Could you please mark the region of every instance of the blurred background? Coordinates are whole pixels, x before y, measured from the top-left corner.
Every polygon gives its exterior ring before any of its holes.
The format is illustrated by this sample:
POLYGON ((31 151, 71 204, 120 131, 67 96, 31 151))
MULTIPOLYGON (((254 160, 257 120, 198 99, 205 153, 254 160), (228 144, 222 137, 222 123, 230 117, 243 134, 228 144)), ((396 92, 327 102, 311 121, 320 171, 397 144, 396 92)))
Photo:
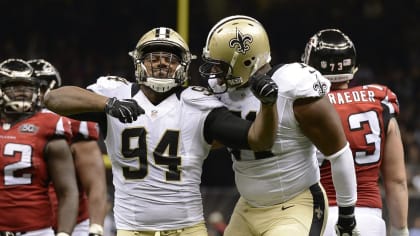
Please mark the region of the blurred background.
MULTIPOLYGON (((128 54, 135 46, 141 35, 155 27, 164 26, 179 30, 189 43, 192 53, 199 57, 191 65, 192 84, 202 85, 197 68, 201 62, 200 57, 208 32, 219 19, 234 14, 244 14, 256 18, 265 26, 271 41, 273 64, 298 61, 309 38, 320 29, 328 27, 338 28, 350 36, 357 48, 359 71, 351 83, 356 84, 379 83, 389 86, 398 96, 401 110, 399 120, 404 143, 410 192, 410 203, 409 226, 414 228, 416 219, 420 228, 420 106, 416 105, 420 98, 420 0, 391 1, 387 0, 313 0, 309 1, 299 0, 169 0, 140 1, 136 0, 105 1, 93 0, 33 0, 29 1, 15 0, 1 0, 0 4, 2 25, 0 35, 0 60, 11 58, 20 58, 24 59, 43 58, 51 62, 59 69, 65 85, 75 85, 84 87, 93 82, 101 75, 118 75, 134 81, 133 63, 128 54), (179 2, 188 7, 184 12, 178 10, 179 2), (184 23, 178 19, 185 19, 184 23)), ((227 221, 238 196, 234 184, 231 162, 225 150, 213 151, 205 163, 203 175, 203 193, 206 219, 210 222, 227 221)), ((110 182, 110 200, 112 204, 112 183, 110 182)), ((215 236, 218 229, 224 226, 214 226, 215 236)))

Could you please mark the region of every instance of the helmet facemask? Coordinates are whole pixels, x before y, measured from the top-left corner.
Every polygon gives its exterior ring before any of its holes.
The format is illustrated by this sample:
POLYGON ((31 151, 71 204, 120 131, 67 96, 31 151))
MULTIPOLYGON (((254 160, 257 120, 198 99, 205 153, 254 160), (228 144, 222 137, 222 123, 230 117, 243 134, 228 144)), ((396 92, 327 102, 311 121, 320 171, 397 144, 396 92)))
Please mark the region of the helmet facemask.
POLYGON ((19 78, 15 78, 11 79, 6 79, 2 81, 1 90, 2 94, 3 106, 3 112, 7 114, 31 114, 35 112, 40 106, 39 100, 40 94, 40 89, 38 83, 32 80, 25 79, 19 78))
POLYGON ((149 87, 155 91, 162 93, 184 84, 187 72, 184 67, 181 63, 181 59, 176 55, 169 52, 160 51, 158 52, 152 52, 144 54, 142 58, 138 59, 135 64, 135 72, 138 84, 143 84, 149 87))
POLYGON ((0 94, 1 96, 0 103, 2 110, 5 114, 31 114, 38 110, 40 106, 40 99, 39 101, 40 92, 39 81, 33 77, 33 69, 26 61, 19 59, 8 59, 1 63, 0 64, 0 94))
POLYGON ((191 55, 188 46, 178 33, 168 28, 162 27, 151 30, 144 35, 139 41, 135 50, 129 53, 134 59, 135 70, 135 74, 137 82, 146 86, 159 93, 165 93, 177 87, 187 86, 188 77, 188 71, 191 60, 191 55))

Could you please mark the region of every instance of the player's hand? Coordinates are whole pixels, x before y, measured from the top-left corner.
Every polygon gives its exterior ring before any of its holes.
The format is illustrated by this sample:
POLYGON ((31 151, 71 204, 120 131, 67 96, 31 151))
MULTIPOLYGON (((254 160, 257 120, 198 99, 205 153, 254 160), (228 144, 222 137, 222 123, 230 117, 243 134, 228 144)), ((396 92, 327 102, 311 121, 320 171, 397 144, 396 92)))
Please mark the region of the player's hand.
POLYGON ((340 213, 338 219, 335 229, 337 236, 360 236, 360 233, 356 226, 356 221, 355 217, 354 212, 350 214, 346 214, 340 213))
POLYGON ((262 103, 266 105, 272 105, 277 102, 278 92, 278 88, 277 84, 273 81, 271 77, 265 74, 253 74, 255 75, 251 76, 250 81, 251 91, 253 92, 254 96, 258 98, 261 102, 262 103))
POLYGON ((135 100, 131 99, 126 99, 118 100, 118 99, 114 97, 108 99, 104 110, 105 112, 106 113, 114 117, 119 119, 122 123, 130 123, 136 120, 138 116, 145 113, 144 109, 139 106, 135 100))

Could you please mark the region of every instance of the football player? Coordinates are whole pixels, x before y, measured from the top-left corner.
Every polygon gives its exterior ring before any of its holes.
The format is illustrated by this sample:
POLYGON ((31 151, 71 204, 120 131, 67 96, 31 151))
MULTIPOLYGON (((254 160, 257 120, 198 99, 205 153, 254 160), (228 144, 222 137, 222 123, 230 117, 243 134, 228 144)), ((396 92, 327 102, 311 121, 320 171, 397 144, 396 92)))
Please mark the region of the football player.
POLYGON ((76 222, 78 199, 78 193, 74 167, 70 149, 67 142, 71 135, 70 121, 66 118, 50 112, 48 113, 41 112, 40 99, 40 84, 33 74, 33 68, 27 63, 20 59, 8 59, 0 64, 0 114, 1 118, 0 139, 0 179, 0 208, 2 212, 0 219, 0 235, 53 236, 51 209, 48 193, 48 187, 51 181, 56 185, 58 201, 58 222, 57 235, 64 236, 69 236, 76 222))
MULTIPOLYGON (((105 168, 102 157, 102 153, 97 142, 99 138, 99 131, 96 123, 71 119, 72 136, 71 143, 71 149, 74 159, 79 190, 79 208, 77 222, 71 236, 96 236, 103 235, 103 229, 104 219, 106 215, 107 194, 106 189, 105 168)), ((34 69, 34 76, 39 79, 41 84, 41 100, 43 100, 43 95, 50 90, 61 86, 61 78, 59 73, 55 67, 47 61, 42 59, 35 59, 27 61, 34 69)), ((53 215, 57 216, 58 204, 54 186, 50 185, 50 196, 53 208, 53 215)), ((57 230, 56 218, 55 217, 53 228, 57 230)))
MULTIPOLYGON (((349 83, 357 70, 356 63, 356 52, 354 44, 347 35, 337 29, 324 29, 312 36, 307 44, 302 58, 303 62, 316 68, 332 83, 331 91, 328 95, 330 102, 334 105, 340 116, 343 127, 353 153, 356 172, 358 199, 356 205, 356 218, 361 235, 374 235, 383 236, 387 235, 385 223, 382 217, 382 201, 380 189, 378 182, 381 174, 386 197, 391 228, 391 236, 397 236, 408 235, 407 223, 408 201, 408 193, 402 141, 396 117, 399 113, 399 107, 396 95, 386 86, 375 84, 360 86, 349 88, 349 83)), ((337 220, 338 215, 336 195, 331 177, 331 164, 321 156, 319 162, 321 170, 321 182, 326 190, 331 208, 325 234, 329 236, 334 234, 333 222, 337 220)))
POLYGON ((49 92, 45 97, 45 103, 49 109, 64 114, 70 114, 90 111, 96 113, 80 114, 79 119, 89 118, 98 121, 104 135, 108 153, 112 161, 113 181, 115 188, 114 212, 118 236, 151 235, 160 235, 183 236, 189 235, 202 236, 208 235, 203 216, 203 209, 200 188, 202 165, 210 150, 213 140, 217 140, 225 145, 237 148, 246 148, 258 151, 269 149, 272 145, 276 130, 277 116, 275 102, 277 98, 277 86, 269 79, 255 80, 252 84, 252 90, 260 100, 261 111, 257 116, 255 122, 246 121, 229 112, 217 98, 203 87, 186 87, 188 80, 188 70, 192 56, 187 45, 182 37, 171 28, 160 27, 151 30, 144 34, 137 43, 135 50, 130 53, 134 60, 137 83, 132 83, 123 78, 112 76, 100 77, 95 84, 88 86, 89 91, 78 87, 65 86, 49 92))
POLYGON ((268 35, 261 23, 250 16, 236 15, 224 18, 214 25, 208 35, 202 56, 204 62, 199 69, 203 78, 207 79, 212 90, 218 93, 221 100, 230 110, 238 113, 243 118, 252 120, 260 109, 257 99, 250 90, 250 81, 256 78, 271 78, 279 87, 277 106, 279 120, 275 142, 271 150, 263 152, 254 152, 246 150, 231 149, 236 185, 241 196, 236 205, 225 232, 225 236, 237 236, 319 235, 323 232, 328 213, 328 202, 324 191, 320 183, 320 175, 315 152, 315 146, 332 161, 332 173, 341 217, 336 225, 350 236, 356 224, 354 218, 354 205, 356 201, 356 184, 353 160, 338 114, 325 96, 329 89, 330 83, 316 70, 302 63, 295 63, 270 66, 271 55, 268 35))

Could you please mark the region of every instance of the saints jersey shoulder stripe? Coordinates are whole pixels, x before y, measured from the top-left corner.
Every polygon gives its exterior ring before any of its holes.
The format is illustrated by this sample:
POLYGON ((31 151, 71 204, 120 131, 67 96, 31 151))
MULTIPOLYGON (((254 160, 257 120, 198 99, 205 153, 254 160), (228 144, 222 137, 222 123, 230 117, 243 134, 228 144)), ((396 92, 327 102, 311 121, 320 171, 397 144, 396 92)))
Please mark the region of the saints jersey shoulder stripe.
POLYGON ((321 97, 325 95, 329 92, 331 83, 325 78, 315 69, 305 64, 301 63, 293 63, 291 64, 286 64, 278 69, 273 73, 272 78, 278 84, 280 96, 285 96, 294 100, 299 98, 312 97, 321 97))
POLYGON ((102 76, 97 79, 96 83, 92 84, 87 87, 87 89, 91 90, 98 94, 109 97, 115 97, 119 99, 128 98, 130 98, 131 94, 131 89, 132 83, 125 79, 121 77, 115 76, 102 76))
POLYGON ((197 86, 193 86, 186 88, 181 94, 181 101, 187 105, 195 107, 196 109, 203 110, 207 110, 215 108, 224 106, 212 93, 208 91, 208 89, 203 87, 197 86))

